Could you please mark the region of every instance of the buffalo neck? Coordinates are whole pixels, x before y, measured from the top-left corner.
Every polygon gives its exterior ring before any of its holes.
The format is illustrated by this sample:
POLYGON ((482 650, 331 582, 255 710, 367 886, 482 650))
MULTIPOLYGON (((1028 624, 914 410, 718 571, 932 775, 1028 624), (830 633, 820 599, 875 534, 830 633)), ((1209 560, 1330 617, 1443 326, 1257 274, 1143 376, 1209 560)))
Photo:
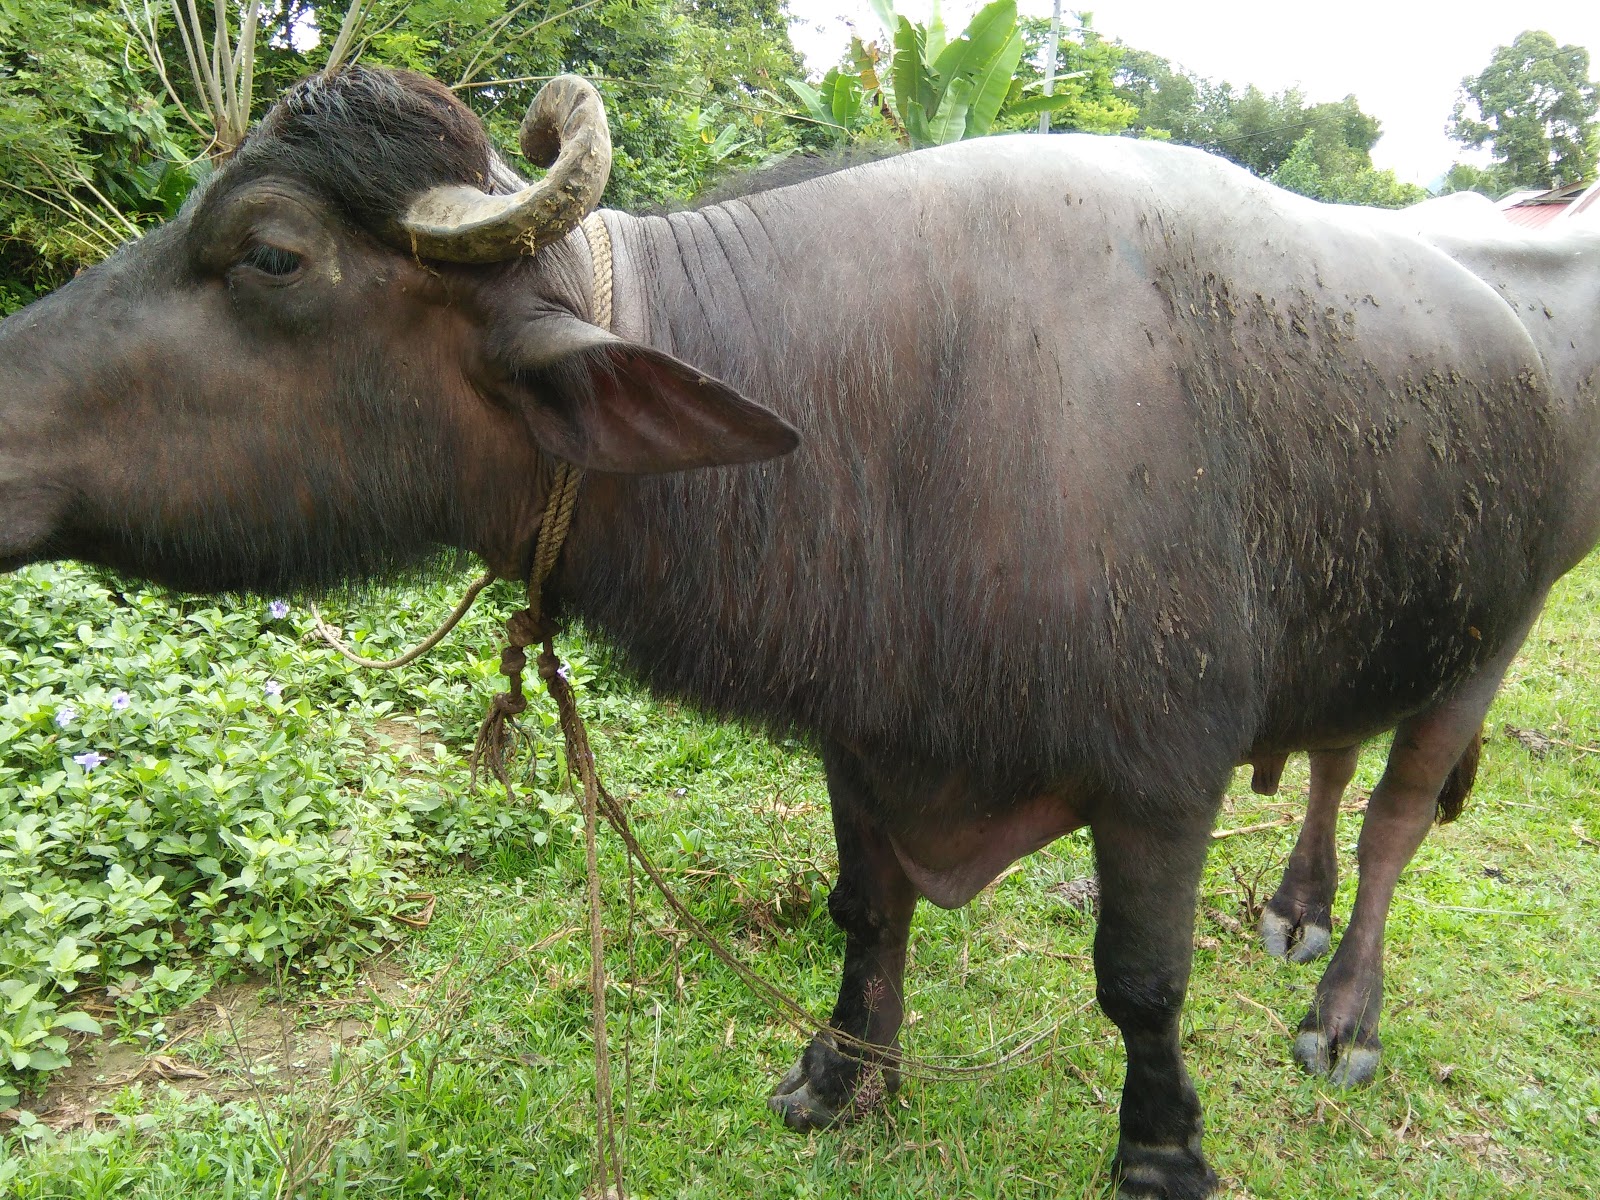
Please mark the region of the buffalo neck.
POLYGON ((799 502, 830 441, 814 410, 798 411, 808 391, 803 380, 790 389, 780 385, 783 261, 768 240, 760 218, 746 203, 736 201, 714 208, 642 218, 606 213, 615 251, 613 332, 683 359, 800 425, 805 442, 798 453, 773 462, 654 476, 588 475, 555 589, 558 600, 613 642, 633 670, 658 689, 715 710, 760 719, 823 706, 817 659, 828 654, 830 617, 806 580, 828 535, 838 527, 829 512, 799 502))
POLYGON ((861 471, 854 437, 873 437, 870 429, 843 430, 829 377, 843 358, 818 354, 816 332, 799 329, 818 266, 800 266, 768 238, 774 205, 736 201, 706 209, 640 219, 608 213, 614 249, 614 332, 689 362, 788 419, 802 434, 801 450, 770 462, 649 477, 588 476, 555 588, 558 598, 617 645, 629 667, 653 687, 720 713, 838 733, 859 731, 860 698, 837 693, 838 679, 859 690, 869 673, 837 668, 871 642, 876 653, 893 644, 898 595, 869 565, 894 559, 869 553, 859 520, 851 512, 851 473, 861 471))

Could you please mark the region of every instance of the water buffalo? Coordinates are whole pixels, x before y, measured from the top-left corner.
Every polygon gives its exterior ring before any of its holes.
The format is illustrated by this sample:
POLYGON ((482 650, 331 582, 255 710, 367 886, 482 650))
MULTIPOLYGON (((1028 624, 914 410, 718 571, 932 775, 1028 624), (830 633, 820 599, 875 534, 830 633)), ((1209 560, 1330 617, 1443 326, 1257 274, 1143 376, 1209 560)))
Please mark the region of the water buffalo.
POLYGON ((1094 957, 1099 1001, 1127 1045, 1116 1165, 1124 1197, 1204 1197, 1216 1187, 1179 1041, 1197 883, 1232 766, 1297 749, 1338 749, 1394 727, 1393 751, 1366 813, 1354 915, 1300 1029, 1300 1061, 1346 1082, 1369 1075, 1377 1058, 1384 922, 1395 884, 1548 589, 1600 536, 1600 238, 1482 244, 1426 238, 1288 195, 1200 152, 1110 137, 997 138, 911 154, 663 217, 604 212, 613 270, 578 224, 605 182, 608 141, 597 95, 571 78, 546 89, 524 127, 524 150, 557 165, 525 189, 496 161, 477 121, 440 86, 412 75, 353 69, 296 85, 177 219, 0 325, 0 567, 73 556, 195 590, 313 588, 459 546, 520 577, 558 459, 588 471, 548 602, 602 632, 655 691, 812 737, 825 763, 841 864, 829 907, 847 940, 834 1026, 884 1053, 817 1036, 770 1102, 798 1130, 848 1119, 893 1085, 908 926, 917 899, 961 906, 1016 858, 1087 824, 1102 885, 1094 957), (597 264, 613 289, 612 329, 595 326, 597 264))

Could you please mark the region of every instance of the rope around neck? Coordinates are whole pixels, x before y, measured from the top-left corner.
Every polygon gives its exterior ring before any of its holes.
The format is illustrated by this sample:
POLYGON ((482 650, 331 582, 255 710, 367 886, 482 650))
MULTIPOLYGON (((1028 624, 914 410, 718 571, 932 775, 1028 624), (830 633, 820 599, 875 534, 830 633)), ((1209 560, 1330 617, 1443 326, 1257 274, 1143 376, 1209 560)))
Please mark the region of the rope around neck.
MULTIPOLYGON (((496 695, 480 728, 470 759, 473 783, 481 766, 486 767, 514 801, 515 793, 506 762, 513 740, 524 737, 514 721, 527 707, 521 676, 527 665, 526 647, 538 642, 544 643, 544 654, 554 659, 553 624, 546 619, 543 604, 543 588, 558 558, 569 529, 583 470, 569 462, 557 462, 536 541, 527 584, 528 605, 506 621, 508 643, 502 653, 499 671, 508 678, 508 690, 496 695)), ((591 322, 609 332, 613 317, 613 256, 608 229, 599 211, 587 215, 579 225, 589 246, 592 263, 591 322)))
MULTIPOLYGON (((536 540, 535 553, 529 580, 529 606, 537 622, 542 616, 542 587, 555 565, 569 528, 582 471, 568 462, 558 462, 536 540)), ((367 669, 391 670, 411 664, 438 645, 466 615, 482 591, 498 577, 489 571, 473 582, 448 617, 417 646, 390 660, 369 659, 354 652, 325 621, 315 602, 310 605, 315 629, 325 642, 348 661, 367 669)), ((609 331, 613 321, 613 252, 608 228, 598 211, 587 215, 580 225, 590 248, 593 269, 591 315, 593 323, 609 331)))
MULTIPOLYGON (((514 799, 506 758, 509 737, 524 737, 514 718, 527 708, 522 683, 527 645, 543 641, 537 669, 558 709, 570 769, 582 779, 590 965, 591 1022, 595 1060, 596 1142, 596 1196, 621 1200, 625 1196, 621 1147, 625 1115, 617 1111, 611 1079, 607 1013, 603 908, 598 861, 597 828, 603 793, 584 725, 553 641, 555 628, 543 611, 543 590, 568 533, 582 471, 565 461, 557 463, 537 538, 527 586, 528 605, 507 621, 508 644, 502 654, 501 672, 508 677, 509 690, 496 696, 478 735, 471 760, 474 781, 480 761, 486 765, 514 799)), ((612 321, 612 253, 608 229, 599 213, 590 213, 581 224, 593 263, 592 322, 609 332, 612 321)))

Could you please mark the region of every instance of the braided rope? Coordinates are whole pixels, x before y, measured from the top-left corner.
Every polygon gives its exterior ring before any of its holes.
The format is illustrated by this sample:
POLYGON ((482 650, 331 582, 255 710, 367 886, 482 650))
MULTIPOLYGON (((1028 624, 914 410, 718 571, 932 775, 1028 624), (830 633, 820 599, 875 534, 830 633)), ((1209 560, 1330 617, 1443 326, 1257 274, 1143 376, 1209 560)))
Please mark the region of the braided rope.
POLYGON ((594 324, 609 331, 613 323, 613 250, 608 228, 600 212, 596 211, 584 218, 581 227, 589 245, 593 266, 593 305, 592 320, 594 324))

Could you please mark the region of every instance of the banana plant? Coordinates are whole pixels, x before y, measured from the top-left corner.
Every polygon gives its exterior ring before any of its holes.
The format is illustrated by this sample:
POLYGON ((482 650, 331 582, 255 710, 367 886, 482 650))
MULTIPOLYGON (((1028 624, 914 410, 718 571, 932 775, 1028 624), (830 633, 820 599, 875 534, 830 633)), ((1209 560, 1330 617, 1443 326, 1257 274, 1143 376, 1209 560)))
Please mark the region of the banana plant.
POLYGON ((842 71, 836 67, 827 72, 817 88, 802 80, 790 79, 785 82, 800 100, 809 118, 839 142, 847 141, 859 126, 867 110, 867 92, 857 74, 842 71))
POLYGON ((892 65, 895 108, 912 147, 943 144, 988 133, 1009 91, 1024 48, 1014 0, 991 0, 956 39, 944 44, 944 29, 936 11, 928 26, 921 26, 897 14, 892 65))
POLYGON ((830 70, 818 88, 799 80, 787 81, 810 118, 838 141, 847 141, 876 110, 902 142, 916 148, 942 144, 989 133, 1003 109, 1010 113, 1054 111, 1072 102, 1068 96, 1024 95, 1024 84, 1014 77, 1026 48, 1014 0, 991 0, 953 40, 949 37, 936 1, 928 24, 916 23, 895 11, 891 0, 871 0, 888 34, 888 46, 852 40, 849 66, 830 70))

